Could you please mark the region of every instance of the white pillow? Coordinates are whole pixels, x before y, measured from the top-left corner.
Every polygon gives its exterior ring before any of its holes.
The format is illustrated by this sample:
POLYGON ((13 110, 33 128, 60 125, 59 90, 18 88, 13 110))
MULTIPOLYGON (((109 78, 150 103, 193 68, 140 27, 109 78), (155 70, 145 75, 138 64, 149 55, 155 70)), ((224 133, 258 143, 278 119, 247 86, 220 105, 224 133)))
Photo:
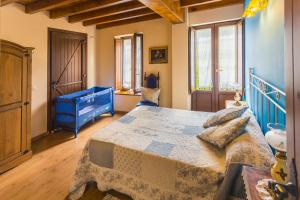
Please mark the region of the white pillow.
POLYGON ((141 87, 142 101, 147 101, 158 104, 158 101, 160 93, 160 89, 158 88, 153 89, 151 88, 147 88, 141 87))

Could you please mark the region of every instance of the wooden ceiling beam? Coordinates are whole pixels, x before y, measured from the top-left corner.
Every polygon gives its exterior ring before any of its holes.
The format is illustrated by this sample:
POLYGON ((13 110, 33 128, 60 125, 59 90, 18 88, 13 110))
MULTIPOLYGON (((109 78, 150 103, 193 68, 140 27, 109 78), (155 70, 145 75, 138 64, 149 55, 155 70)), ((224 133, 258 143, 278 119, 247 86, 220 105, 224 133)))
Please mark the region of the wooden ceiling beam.
POLYGON ((1 0, 0 2, 0 6, 3 6, 16 2, 16 0, 1 0))
POLYGON ((244 0, 223 0, 221 1, 208 4, 200 5, 192 7, 189 7, 189 12, 201 11, 203 10, 212 9, 216 8, 223 7, 236 4, 243 4, 244 2, 244 0))
POLYGON ((223 1, 221 0, 180 0, 180 6, 183 7, 188 7, 195 6, 199 5, 212 3, 217 2, 223 1))
POLYGON ((143 16, 130 19, 127 19, 113 22, 102 24, 96 26, 97 29, 101 29, 110 27, 122 25, 135 23, 138 22, 151 20, 161 18, 161 16, 155 13, 153 14, 143 16))
POLYGON ((132 0, 96 0, 98 1, 92 0, 94 1, 89 1, 82 3, 77 4, 73 6, 64 7, 51 10, 50 13, 50 18, 54 19, 57 18, 64 17, 80 13, 88 11, 102 8, 120 4, 121 3, 128 2, 132 0))
POLYGON ((77 14, 69 16, 69 22, 72 23, 83 21, 100 17, 108 16, 112 15, 126 12, 140 9, 145 7, 144 5, 137 1, 132 1, 134 2, 129 2, 105 8, 103 8, 87 12, 79 14, 77 14))
POLYGON ((110 22, 117 21, 121 20, 134 18, 151 14, 155 13, 150 9, 148 8, 144 8, 142 9, 141 9, 124 13, 122 13, 114 15, 98 18, 93 19, 89 20, 83 22, 83 25, 86 26, 97 24, 102 24, 110 22))
POLYGON ((180 3, 178 1, 170 0, 138 0, 142 3, 149 8, 153 10, 153 11, 172 23, 180 23, 184 22, 184 12, 183 8, 180 7, 180 3))
POLYGON ((39 0, 25 5, 25 12, 31 14, 37 13, 38 12, 52 9, 69 4, 80 0, 39 0))

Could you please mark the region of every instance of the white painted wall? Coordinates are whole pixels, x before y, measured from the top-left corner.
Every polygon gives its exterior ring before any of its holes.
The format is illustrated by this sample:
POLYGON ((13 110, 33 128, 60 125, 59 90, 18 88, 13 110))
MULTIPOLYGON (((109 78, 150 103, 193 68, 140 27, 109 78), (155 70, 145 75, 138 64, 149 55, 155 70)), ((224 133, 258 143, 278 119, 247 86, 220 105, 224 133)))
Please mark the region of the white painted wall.
MULTIPOLYGON (((114 86, 115 79, 114 68, 115 70, 114 59, 114 36, 130 34, 137 32, 143 32, 144 72, 151 73, 160 73, 160 86, 161 90, 160 105, 164 107, 171 107, 172 103, 172 39, 171 41, 172 32, 171 25, 163 19, 154 20, 148 21, 125 25, 98 30, 96 31, 97 67, 97 84, 101 86, 114 86), (169 50, 168 64, 149 64, 149 47, 168 46, 169 50)), ((117 95, 115 104, 116 110, 123 111, 128 111, 134 108, 139 101, 141 97, 134 97, 126 95, 117 95)))
POLYGON ((173 51, 172 61, 173 65, 172 66, 172 107, 179 109, 190 109, 190 104, 188 88, 188 22, 190 18, 186 17, 186 22, 184 23, 172 25, 172 53, 173 51))
POLYGON ((139 103, 141 99, 141 96, 129 95, 115 95, 115 110, 117 111, 128 112, 135 108, 137 104, 138 103, 139 103))
POLYGON ((32 84, 33 88, 32 93, 32 138, 47 131, 47 55, 48 27, 73 31, 87 33, 88 35, 88 87, 95 86, 95 39, 94 41, 95 30, 94 26, 90 27, 85 27, 80 24, 81 23, 73 24, 68 23, 66 19, 58 19, 54 20, 49 18, 47 13, 25 14, 23 5, 12 4, 0 8, 0 38, 28 47, 33 47, 35 48, 32 61, 32 84))
POLYGON ((193 12, 189 14, 189 25, 192 26, 204 24, 214 23, 219 22, 237 19, 241 18, 241 17, 243 13, 243 5, 241 4, 235 4, 237 5, 232 5, 230 6, 212 9, 200 11, 198 12, 193 12))

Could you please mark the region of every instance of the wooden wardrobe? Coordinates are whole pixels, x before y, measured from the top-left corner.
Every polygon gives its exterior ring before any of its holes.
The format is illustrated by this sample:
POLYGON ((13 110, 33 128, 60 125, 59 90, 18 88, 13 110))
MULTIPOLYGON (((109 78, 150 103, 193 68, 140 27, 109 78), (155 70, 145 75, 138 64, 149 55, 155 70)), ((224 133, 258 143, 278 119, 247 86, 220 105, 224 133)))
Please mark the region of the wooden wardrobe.
POLYGON ((17 44, 4 40, 0 40, 0 174, 20 164, 30 158, 32 154, 31 149, 31 92, 31 57, 33 48, 26 48, 17 44))

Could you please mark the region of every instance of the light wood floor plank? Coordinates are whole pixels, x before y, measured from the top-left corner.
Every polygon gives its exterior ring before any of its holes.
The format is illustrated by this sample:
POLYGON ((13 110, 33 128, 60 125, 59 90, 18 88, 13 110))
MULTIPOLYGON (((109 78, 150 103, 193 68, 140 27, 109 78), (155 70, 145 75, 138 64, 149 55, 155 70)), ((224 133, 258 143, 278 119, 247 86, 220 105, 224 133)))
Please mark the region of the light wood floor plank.
MULTIPOLYGON (((113 117, 104 117, 92 124, 82 130, 76 140, 71 132, 59 132, 48 135, 32 143, 33 156, 30 160, 15 168, 0 175, 0 199, 11 200, 63 200, 68 194, 69 187, 78 161, 81 155, 82 150, 91 135, 115 120, 119 119, 121 115, 117 114, 113 117)), ((97 190, 93 184, 92 186, 88 187, 84 195, 80 200, 87 200, 102 199, 105 195, 105 194, 97 190)))

